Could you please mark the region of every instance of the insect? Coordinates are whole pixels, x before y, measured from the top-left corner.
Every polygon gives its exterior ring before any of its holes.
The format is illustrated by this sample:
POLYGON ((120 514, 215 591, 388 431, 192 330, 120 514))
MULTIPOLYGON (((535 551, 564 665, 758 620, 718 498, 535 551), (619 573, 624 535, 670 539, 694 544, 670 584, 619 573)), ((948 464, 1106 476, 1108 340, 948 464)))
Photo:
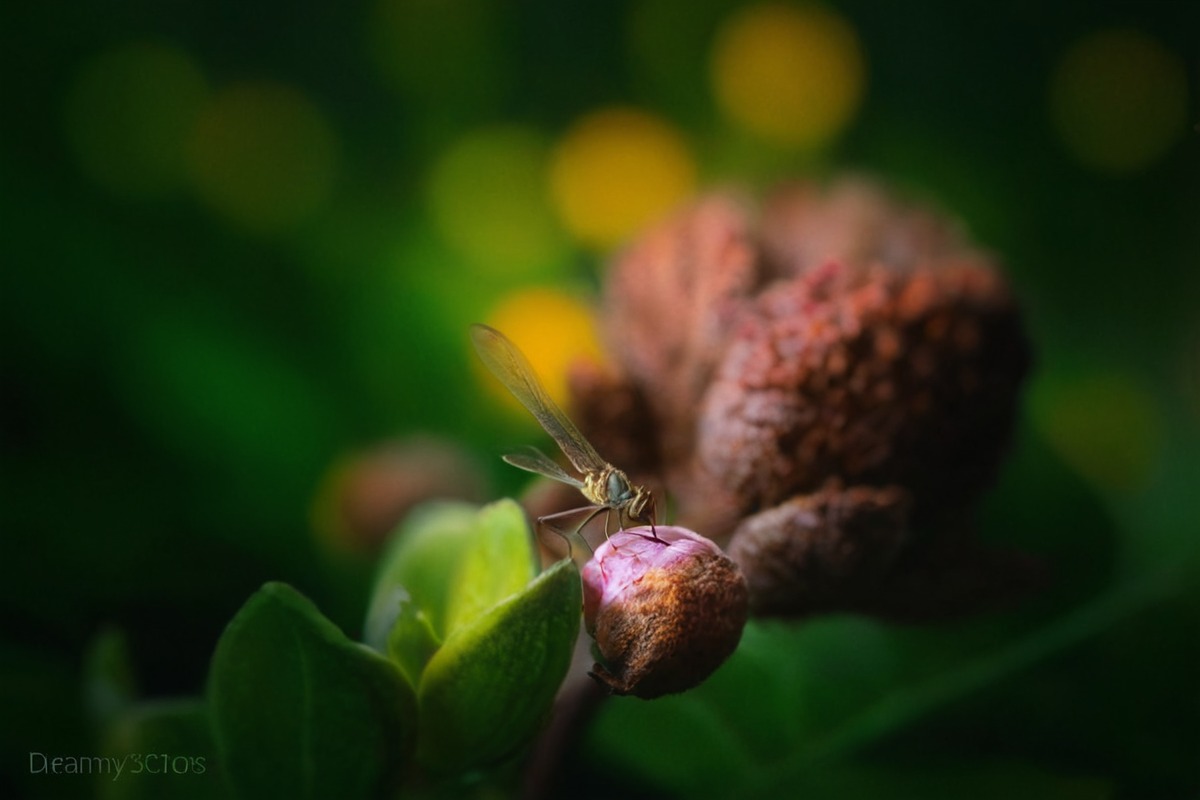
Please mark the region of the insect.
POLYGON ((607 536, 609 519, 613 511, 617 512, 619 524, 623 530, 622 518, 635 523, 649 524, 656 540, 654 496, 646 487, 633 485, 625 473, 604 460, 549 395, 538 379, 529 362, 517 347, 500 331, 482 324, 473 324, 470 330, 473 345, 484 364, 535 418, 556 443, 582 476, 582 480, 571 475, 540 450, 530 447, 523 452, 503 455, 503 460, 516 467, 576 487, 591 505, 538 518, 539 524, 592 509, 577 530, 582 529, 599 514, 607 511, 605 530, 607 536))

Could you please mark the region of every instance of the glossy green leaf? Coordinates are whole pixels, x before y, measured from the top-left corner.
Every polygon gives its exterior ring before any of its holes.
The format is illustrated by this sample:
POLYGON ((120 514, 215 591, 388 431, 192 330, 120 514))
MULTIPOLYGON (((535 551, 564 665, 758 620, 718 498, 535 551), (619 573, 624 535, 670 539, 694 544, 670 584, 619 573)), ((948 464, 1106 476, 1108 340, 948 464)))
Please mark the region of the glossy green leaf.
POLYGON ((395 786, 408 759, 415 731, 414 697, 396 665, 366 647, 352 643, 304 597, 285 584, 269 583, 251 597, 227 627, 214 654, 209 683, 209 702, 220 762, 241 797, 349 798, 382 796, 395 786))
POLYGON ((417 687, 427 663, 440 646, 441 642, 433 631, 428 615, 408 599, 400 603, 399 613, 388 635, 387 648, 388 657, 398 665, 411 687, 417 687))
POLYGON ((446 597, 451 585, 451 578, 461 560, 465 548, 469 546, 475 526, 478 508, 470 503, 438 501, 423 505, 411 512, 397 530, 383 559, 375 582, 364 628, 364 638, 367 644, 380 652, 387 652, 389 634, 400 613, 401 603, 410 602, 426 614, 432 631, 441 639, 444 629, 446 597))
POLYGON ((140 703, 126 708, 104 732, 101 750, 104 760, 96 775, 96 794, 105 800, 136 800, 169 797, 185 800, 207 800, 228 797, 229 790, 221 771, 221 761, 216 756, 206 705, 201 697, 177 700, 140 703))
POLYGON ((524 512, 518 504, 508 498, 481 508, 474 523, 474 529, 454 576, 451 590, 448 596, 444 630, 448 637, 461 627, 469 624, 501 601, 525 588, 534 576, 534 552, 524 512))
POLYGON ((524 745, 542 722, 568 669, 579 626, 582 595, 579 574, 573 562, 565 559, 544 572, 523 591, 452 634, 426 667, 418 695, 422 727, 417 759, 434 771, 460 771, 496 762, 524 745))

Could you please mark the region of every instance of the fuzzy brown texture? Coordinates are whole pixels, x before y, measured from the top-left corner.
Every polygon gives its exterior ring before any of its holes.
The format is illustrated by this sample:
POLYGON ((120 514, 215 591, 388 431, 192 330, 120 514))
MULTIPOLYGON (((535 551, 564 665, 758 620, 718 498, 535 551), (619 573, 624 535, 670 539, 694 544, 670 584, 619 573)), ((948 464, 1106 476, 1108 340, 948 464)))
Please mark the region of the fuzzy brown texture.
POLYGON ((753 611, 758 615, 812 614, 846 608, 861 597, 873 594, 882 578, 886 576, 909 539, 908 514, 911 503, 907 492, 897 487, 854 487, 844 491, 835 487, 808 495, 799 496, 745 519, 735 531, 728 555, 742 566, 749 577, 753 611))
POLYGON ((682 523, 727 546, 743 566, 757 608, 798 615, 829 610, 876 610, 887 600, 915 619, 958 615, 1030 585, 1031 563, 986 548, 974 540, 972 516, 1005 454, 1031 353, 1013 296, 993 259, 969 243, 951 219, 897 199, 869 180, 849 179, 828 185, 786 185, 755 208, 741 196, 719 194, 701 200, 630 247, 611 265, 605 289, 604 328, 617 372, 601 381, 576 375, 571 383, 575 412, 586 435, 605 440, 605 452, 628 453, 634 482, 661 479, 682 523), (877 602, 866 599, 868 585, 885 587, 877 602), (828 560, 836 552, 856 555, 844 561, 828 560), (612 404, 630 411, 623 416, 605 410, 612 404), (911 604, 897 594, 915 592, 911 604))
POLYGON ((629 379, 588 361, 581 361, 571 366, 568 379, 572 392, 577 396, 604 397, 606 402, 589 404, 576 409, 575 421, 581 428, 592 432, 591 444, 611 463, 632 474, 652 474, 660 461, 657 438, 651 421, 653 417, 645 397, 629 379))
MULTIPOLYGON (((693 209, 649 233, 615 264, 606 282, 604 326, 609 346, 626 372, 628 383, 645 398, 661 466, 677 466, 693 449, 698 401, 708 384, 744 305, 758 288, 758 258, 747 214, 741 200, 718 195, 699 201, 693 209)), ((581 409, 594 405, 585 386, 573 386, 581 409)), ((609 397, 603 393, 601 405, 607 404, 609 397)))
POLYGON ((972 502, 992 480, 1009 434, 1020 377, 1029 358, 1007 289, 997 273, 966 263, 953 263, 902 274, 877 265, 856 273, 835 264, 764 292, 730 343, 721 369, 705 395, 698 428, 697 465, 738 501, 743 512, 770 507, 797 494, 814 491, 831 476, 851 484, 902 485, 913 492, 917 521, 972 502))
POLYGON ((691 559, 678 569, 649 569, 635 588, 619 602, 600 608, 591 631, 604 663, 595 664, 591 674, 617 694, 632 695, 647 699, 685 691, 704 681, 736 648, 748 615, 748 592, 738 566, 726 557, 715 553, 691 559))

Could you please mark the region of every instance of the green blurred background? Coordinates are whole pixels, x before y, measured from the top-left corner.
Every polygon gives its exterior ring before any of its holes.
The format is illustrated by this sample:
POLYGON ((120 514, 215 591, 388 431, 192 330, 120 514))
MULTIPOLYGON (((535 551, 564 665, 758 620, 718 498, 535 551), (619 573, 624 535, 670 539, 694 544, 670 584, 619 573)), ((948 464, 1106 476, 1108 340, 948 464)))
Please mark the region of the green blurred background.
POLYGON ((701 691, 660 704, 612 703, 572 759, 567 778, 649 792, 748 796, 803 789, 811 796, 1195 796, 1200 789, 1200 591, 1196 588, 1200 501, 1200 115, 1200 5, 1194 3, 778 4, 675 0, 582 4, 485 0, 388 0, 365 4, 297 2, 74 2, 6 3, 0 13, 0 328, 3 471, 0 519, 1 795, 77 796, 81 784, 28 775, 28 751, 83 755, 96 752, 80 682, 88 642, 109 624, 123 630, 144 697, 197 694, 221 628, 250 593, 269 578, 292 582, 353 636, 359 635, 371 564, 322 519, 322 501, 347 455, 416 432, 444 436, 487 465, 495 496, 522 485, 492 455, 537 433, 484 385, 467 352, 466 325, 488 319, 510 331, 552 379, 573 354, 595 347, 586 308, 612 249, 691 194, 714 185, 768 186, 785 179, 863 170, 951 213, 1008 267, 1039 354, 1013 459, 987 511, 986 533, 1048 556, 1060 580, 1016 615, 946 629, 899 631, 853 619, 752 627, 740 655, 701 691))

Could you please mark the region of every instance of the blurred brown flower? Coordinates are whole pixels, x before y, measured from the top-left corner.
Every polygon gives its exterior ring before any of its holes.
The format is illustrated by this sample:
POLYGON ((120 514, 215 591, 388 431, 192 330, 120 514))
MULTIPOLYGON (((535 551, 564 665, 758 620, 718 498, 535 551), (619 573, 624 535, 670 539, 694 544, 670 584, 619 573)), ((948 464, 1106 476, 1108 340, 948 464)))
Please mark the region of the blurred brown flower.
POLYGON ((410 438, 385 442, 345 457, 331 467, 322 480, 314 499, 312 513, 315 530, 323 540, 339 550, 373 556, 378 554, 397 525, 414 506, 431 499, 457 499, 481 501, 487 496, 486 480, 482 470, 472 455, 451 442, 436 437, 419 435, 410 438))
POLYGON ((851 609, 907 619, 958 615, 1027 587, 1037 572, 1030 560, 986 548, 972 537, 972 512, 1005 452, 1030 354, 1015 302, 992 260, 965 240, 952 222, 927 210, 899 202, 875 184, 854 178, 823 187, 806 184, 787 186, 770 196, 756 213, 748 201, 728 193, 704 198, 637 242, 613 264, 607 280, 603 322, 618 373, 601 375, 582 366, 571 376, 576 418, 601 452, 642 481, 661 480, 677 507, 678 521, 724 544, 745 573, 756 613, 797 615, 851 609))

